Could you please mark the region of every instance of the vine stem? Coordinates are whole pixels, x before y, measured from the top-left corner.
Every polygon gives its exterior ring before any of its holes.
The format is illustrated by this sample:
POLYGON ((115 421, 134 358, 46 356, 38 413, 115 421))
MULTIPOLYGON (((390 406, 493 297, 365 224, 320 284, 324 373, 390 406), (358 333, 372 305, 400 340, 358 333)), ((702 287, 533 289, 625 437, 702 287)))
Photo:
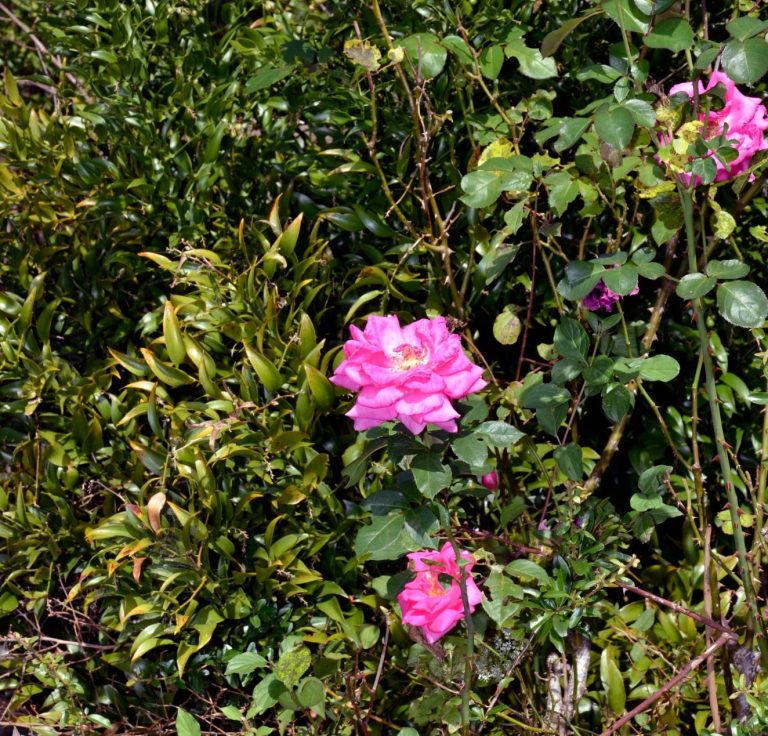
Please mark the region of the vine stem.
MULTIPOLYGON (((709 348, 709 338, 706 325, 706 314, 702 298, 693 299, 693 305, 699 338, 699 347, 700 355, 703 360, 705 375, 705 388, 708 398, 719 462, 727 496, 739 569, 745 596, 749 609, 750 628, 755 633, 759 631, 759 614, 752 579, 751 569, 748 561, 745 538, 739 515, 740 505, 733 482, 727 444, 725 438, 717 394, 713 363, 709 348)), ((690 190, 678 184, 685 222, 689 272, 696 272, 698 268, 692 194, 690 190)), ((768 656, 768 647, 761 637, 759 641, 764 661, 768 656)))

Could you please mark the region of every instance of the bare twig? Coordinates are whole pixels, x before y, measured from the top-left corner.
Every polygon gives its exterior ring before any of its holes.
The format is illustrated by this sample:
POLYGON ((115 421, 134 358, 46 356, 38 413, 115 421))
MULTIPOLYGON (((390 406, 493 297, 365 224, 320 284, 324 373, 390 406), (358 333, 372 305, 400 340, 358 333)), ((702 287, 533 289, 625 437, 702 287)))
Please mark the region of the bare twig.
MULTIPOLYGON (((0 1, 0 10, 11 22, 28 35, 41 57, 41 62, 46 73, 44 57, 50 59, 54 66, 60 70, 64 70, 64 64, 58 57, 52 54, 49 50, 32 31, 30 27, 20 19, 4 4, 0 1)), ((65 72, 66 77, 87 101, 92 101, 85 88, 76 76, 69 72, 65 72)))
POLYGON ((724 633, 710 646, 701 654, 696 657, 687 664, 673 677, 669 680, 658 690, 616 721, 608 728, 603 731, 599 736, 610 736, 618 731, 636 716, 649 708, 656 702, 684 681, 691 672, 714 655, 717 650, 734 637, 732 633, 724 633))

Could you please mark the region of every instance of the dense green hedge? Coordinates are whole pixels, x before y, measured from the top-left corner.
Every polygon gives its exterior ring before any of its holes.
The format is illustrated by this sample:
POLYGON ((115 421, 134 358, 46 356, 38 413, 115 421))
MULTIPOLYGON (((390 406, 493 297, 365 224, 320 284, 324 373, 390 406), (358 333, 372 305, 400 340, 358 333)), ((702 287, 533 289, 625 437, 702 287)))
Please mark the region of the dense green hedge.
MULTIPOLYGON (((482 0, 395 2, 33 0, 0 4, 4 93, 0 95, 0 730, 16 726, 38 733, 200 733, 297 734, 610 733, 611 723, 661 689, 621 733, 762 734, 768 726, 763 575, 768 436, 763 291, 766 203, 761 152, 747 174, 712 185, 714 161, 686 101, 666 99, 670 86, 721 68, 750 96, 763 96, 768 51, 758 2, 674 3, 664 0, 482 0), (412 436, 393 425, 358 434, 345 416, 351 397, 329 383, 350 328, 370 314, 398 314, 402 323, 445 314, 490 385, 461 403, 460 432, 412 436), (472 550, 486 599, 475 613, 469 656, 464 625, 433 647, 402 626, 395 598, 407 578, 405 554, 449 538, 472 550), (580 302, 600 278, 625 299, 611 315, 585 309, 580 302), (706 183, 687 189, 676 175, 685 169, 706 183), (717 399, 725 430, 720 437, 708 400, 717 399), (491 470, 501 479, 496 490, 479 482, 491 470)), ((723 130, 717 153, 726 162, 734 153, 723 130)), ((716 93, 702 104, 722 107, 716 93)))

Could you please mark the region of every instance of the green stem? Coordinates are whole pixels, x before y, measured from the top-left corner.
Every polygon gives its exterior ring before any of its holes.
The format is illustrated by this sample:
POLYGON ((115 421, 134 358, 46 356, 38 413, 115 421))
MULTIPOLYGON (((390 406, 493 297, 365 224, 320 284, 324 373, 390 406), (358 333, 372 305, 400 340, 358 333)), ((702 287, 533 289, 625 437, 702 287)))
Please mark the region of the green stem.
MULTIPOLYGON (((708 397, 719 462, 727 496, 739 569, 745 596, 749 609, 750 628, 754 632, 760 631, 759 614, 753 586, 751 570, 747 557, 745 538, 739 515, 739 501, 732 480, 732 475, 716 389, 716 384, 712 359, 709 350, 709 339, 706 326, 706 315, 702 299, 700 297, 693 300, 693 304, 699 337, 699 350, 704 363, 706 392, 708 397)), ((689 270, 692 274, 698 270, 692 196, 691 191, 678 184, 685 222, 689 270)), ((764 660, 768 657, 768 647, 761 637, 760 645, 764 660)))
POLYGON ((470 716, 469 711, 472 674, 472 662, 474 651, 474 637, 475 631, 467 591, 465 566, 461 564, 461 549, 458 544, 449 523, 445 523, 444 530, 452 547, 460 572, 459 583, 460 593, 464 611, 464 618, 467 631, 466 658, 465 663, 464 680, 461 691, 462 703, 461 715, 462 719, 462 736, 468 736, 470 732, 470 716))

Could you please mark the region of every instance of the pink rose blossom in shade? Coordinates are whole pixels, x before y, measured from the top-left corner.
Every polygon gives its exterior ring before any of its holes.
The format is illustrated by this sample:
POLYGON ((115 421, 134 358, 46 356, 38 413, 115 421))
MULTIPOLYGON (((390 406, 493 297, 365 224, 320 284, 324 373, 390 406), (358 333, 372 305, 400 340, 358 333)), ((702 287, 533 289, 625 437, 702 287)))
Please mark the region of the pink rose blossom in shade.
POLYGON ((444 318, 422 319, 401 328, 396 316, 372 316, 368 320, 364 330, 350 326, 351 338, 344 345, 345 359, 341 362, 330 380, 336 385, 359 393, 355 405, 346 415, 354 419, 354 429, 364 430, 398 418, 413 434, 420 434, 429 423, 450 432, 458 431, 455 419, 459 416, 451 402, 480 390, 488 383, 482 379, 482 369, 467 358, 462 349, 460 337, 449 332, 444 318))
MULTIPOLYGON (((583 298, 582 304, 588 311, 597 311, 602 309, 608 312, 612 311, 613 307, 622 297, 618 294, 606 286, 602 279, 601 279, 589 294, 583 298)), ((636 295, 639 291, 639 286, 636 286, 628 295, 636 295)))
MULTIPOLYGON (((397 597, 401 610, 403 623, 420 628, 425 640, 430 644, 434 644, 464 618, 464 610, 459 583, 461 574, 452 545, 446 542, 439 551, 409 553, 410 567, 415 574, 415 579, 408 583, 397 597)), ((475 559, 468 551, 461 551, 461 558, 466 561, 464 568, 468 602, 471 612, 481 602, 482 594, 470 575, 475 559)))
MULTIPOLYGON (((702 113, 699 118, 706 123, 702 134, 705 140, 716 137, 725 132, 725 137, 736 150, 739 155, 732 161, 725 163, 715 158, 717 172, 714 182, 723 181, 744 173, 749 167, 752 158, 758 151, 768 149, 768 141, 765 136, 765 132, 768 127, 768 112, 760 98, 747 96, 741 93, 734 83, 722 72, 714 72, 705 86, 698 82, 698 92, 701 96, 721 82, 725 88, 725 100, 723 108, 702 113)), ((682 93, 694 98, 693 83, 682 83, 673 86, 669 91, 670 96, 682 93)), ((690 181, 691 174, 684 173, 679 176, 687 185, 690 181)), ((701 182, 697 176, 696 185, 701 182)))
POLYGON ((492 471, 482 476, 481 483, 487 490, 491 491, 495 491, 499 486, 499 480, 498 475, 496 471, 492 471))

